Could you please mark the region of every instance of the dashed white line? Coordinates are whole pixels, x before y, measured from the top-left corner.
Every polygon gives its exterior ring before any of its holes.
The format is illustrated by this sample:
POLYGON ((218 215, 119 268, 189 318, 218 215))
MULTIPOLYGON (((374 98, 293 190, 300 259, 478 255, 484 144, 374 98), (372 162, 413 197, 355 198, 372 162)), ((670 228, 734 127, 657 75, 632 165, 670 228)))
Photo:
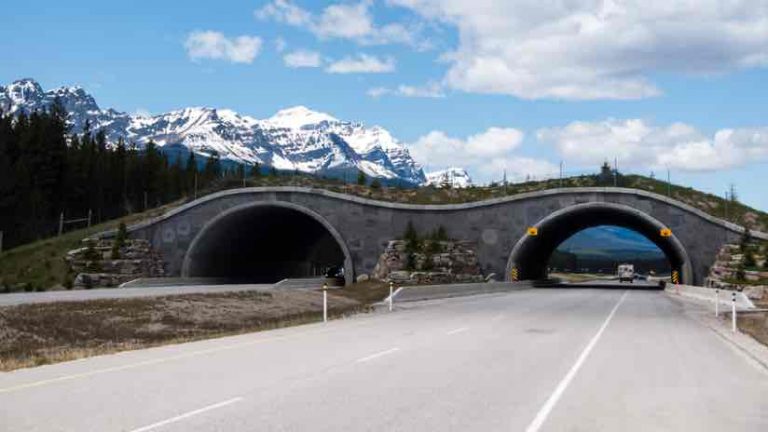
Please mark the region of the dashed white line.
POLYGON ((242 400, 242 397, 237 397, 195 410, 158 422, 132 430, 131 432, 145 432, 162 427, 163 426, 183 420, 193 416, 236 403, 242 400))
POLYGON ((400 350, 400 348, 393 348, 388 350, 376 353, 356 360, 356 362, 360 363, 361 362, 366 362, 374 359, 380 357, 396 352, 400 350))
POLYGON ((595 335, 591 339, 574 364, 539 411, 534 419, 526 429, 526 432, 537 432, 545 422, 548 416, 578 371, 585 361, 589 354, 596 344, 628 293, 626 290, 611 311, 595 335))
POLYGON ((293 336, 281 336, 279 337, 265 338, 246 342, 238 343, 189 352, 131 363, 127 364, 68 375, 37 381, 21 384, 0 389, 0 394, 67 381, 99 375, 107 373, 128 370, 141 367, 169 362, 203 355, 255 345, 267 342, 287 339, 293 336))
POLYGON ((466 327, 461 327, 463 328, 458 328, 447 332, 446 335, 451 335, 463 332, 468 330, 470 328, 466 327))

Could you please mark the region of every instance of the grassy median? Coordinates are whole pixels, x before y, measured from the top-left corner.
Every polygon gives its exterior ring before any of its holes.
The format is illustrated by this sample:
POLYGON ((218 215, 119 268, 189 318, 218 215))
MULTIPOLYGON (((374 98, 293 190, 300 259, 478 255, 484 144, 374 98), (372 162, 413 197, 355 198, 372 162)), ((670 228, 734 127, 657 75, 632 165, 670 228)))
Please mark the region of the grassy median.
MULTIPOLYGON (((70 360, 84 357, 121 351, 230 335, 318 321, 322 319, 322 293, 318 291, 255 291, 203 294, 194 294, 126 299, 109 299, 78 302, 63 302, 0 307, 0 370, 6 371, 19 368, 70 360)), ((338 316, 368 310, 371 303, 380 299, 381 287, 356 286, 332 291, 329 295, 329 315, 338 316)))

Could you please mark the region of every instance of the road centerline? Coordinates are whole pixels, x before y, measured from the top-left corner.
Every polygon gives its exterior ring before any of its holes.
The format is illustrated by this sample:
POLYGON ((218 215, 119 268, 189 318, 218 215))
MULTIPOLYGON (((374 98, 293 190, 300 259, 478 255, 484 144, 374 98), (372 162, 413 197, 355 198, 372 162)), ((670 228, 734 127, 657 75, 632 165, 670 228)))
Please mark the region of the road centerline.
POLYGON ((386 355, 391 354, 400 350, 401 349, 396 347, 390 349, 373 354, 372 354, 368 356, 357 359, 356 362, 360 363, 369 361, 386 355))
POLYGON ((452 335, 460 333, 468 330, 470 328, 466 327, 461 327, 447 332, 446 335, 452 335))
POLYGON ((538 412, 536 416, 526 429, 526 432, 538 432, 550 413, 561 397, 575 376, 602 335, 626 297, 629 291, 626 289, 598 330, 581 353, 569 371, 558 384, 553 392, 538 412))
POLYGON ((130 432, 145 432, 156 429, 169 424, 173 423, 198 415, 239 402, 244 399, 241 397, 236 397, 224 401, 191 411, 145 426, 133 430, 130 432))

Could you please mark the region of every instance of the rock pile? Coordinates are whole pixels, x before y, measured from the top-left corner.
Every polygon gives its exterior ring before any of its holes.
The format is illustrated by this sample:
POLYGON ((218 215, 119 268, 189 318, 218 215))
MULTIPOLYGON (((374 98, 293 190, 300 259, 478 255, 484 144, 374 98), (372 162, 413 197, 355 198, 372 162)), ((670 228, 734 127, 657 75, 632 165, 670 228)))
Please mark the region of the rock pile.
POLYGON ((375 279, 394 282, 398 284, 420 284, 466 282, 480 282, 485 281, 476 254, 477 245, 470 241, 438 241, 431 247, 431 251, 422 250, 414 252, 407 252, 406 240, 391 240, 387 245, 384 251, 380 256, 371 277, 375 279))
POLYGON ((134 239, 126 239, 117 252, 117 258, 113 260, 113 240, 101 240, 85 239, 83 247, 69 251, 65 259, 73 272, 77 274, 74 283, 75 288, 114 287, 134 279, 144 277, 164 277, 164 264, 159 254, 152 250, 150 243, 146 240, 134 239))
MULTIPOLYGON (((726 244, 720 250, 707 278, 707 285, 711 287, 734 290, 743 290, 750 298, 758 300, 765 297, 768 292, 768 287, 760 285, 755 285, 739 284, 734 281, 737 277, 740 268, 743 268, 744 256, 740 245, 736 244, 726 244)), ((743 272, 744 279, 748 282, 753 282, 763 280, 768 280, 768 271, 759 271, 744 269, 743 272)), ((764 261, 766 257, 760 256, 756 256, 756 265, 764 268, 764 261)))

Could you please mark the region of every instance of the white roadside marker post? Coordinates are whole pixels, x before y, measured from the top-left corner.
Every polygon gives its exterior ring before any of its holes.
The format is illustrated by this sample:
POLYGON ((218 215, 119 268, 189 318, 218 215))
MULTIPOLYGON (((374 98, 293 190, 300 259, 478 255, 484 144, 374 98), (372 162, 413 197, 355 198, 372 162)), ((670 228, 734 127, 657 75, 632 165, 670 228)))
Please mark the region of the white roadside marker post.
POLYGON ((716 289, 715 292, 715 317, 718 317, 719 315, 719 289, 716 289))
POLYGON ((322 288, 323 294, 323 323, 327 323, 328 319, 327 310, 327 284, 323 284, 323 290, 322 288))
POLYGON ((389 305, 389 311, 392 312, 393 310, 393 282, 390 282, 389 287, 389 297, 388 301, 389 305))
POLYGON ((735 290, 732 294, 732 331, 735 332, 737 331, 736 300, 736 293, 735 290))

